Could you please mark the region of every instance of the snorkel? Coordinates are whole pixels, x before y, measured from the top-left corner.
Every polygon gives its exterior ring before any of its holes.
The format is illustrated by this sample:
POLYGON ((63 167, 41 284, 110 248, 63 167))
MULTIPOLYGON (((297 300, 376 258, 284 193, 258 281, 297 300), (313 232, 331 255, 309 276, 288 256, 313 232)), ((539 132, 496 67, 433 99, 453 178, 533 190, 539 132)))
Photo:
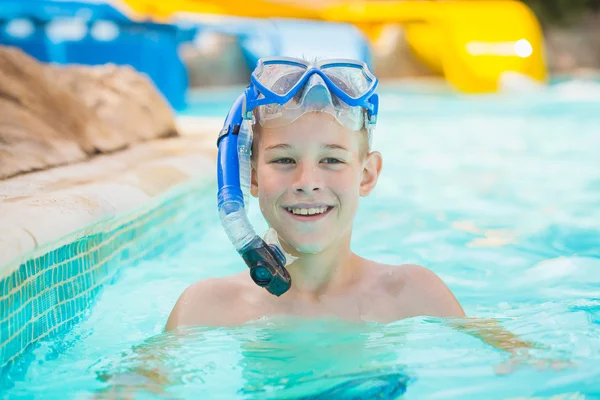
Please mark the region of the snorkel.
MULTIPOLYGON (((250 172, 244 170, 250 168, 251 140, 249 128, 249 121, 242 118, 242 111, 245 94, 238 96, 226 119, 217 141, 218 151, 217 167, 218 193, 218 206, 221 222, 230 240, 249 268, 251 277, 257 285, 263 287, 273 295, 279 296, 286 292, 291 286, 291 278, 285 267, 286 259, 280 248, 275 245, 269 245, 255 233, 248 219, 245 206, 247 196, 242 190, 242 182, 239 176, 248 176, 250 172)), ((244 182, 247 188, 250 182, 244 182)))
POLYGON ((221 222, 230 240, 250 270, 250 276, 256 284, 276 296, 282 296, 291 286, 291 276, 285 268, 296 259, 286 252, 281 245, 276 232, 270 229, 264 239, 257 235, 248 219, 247 212, 251 173, 251 154, 253 135, 252 127, 255 122, 267 126, 283 122, 289 123, 304 113, 311 111, 322 111, 331 113, 344 126, 356 131, 364 126, 369 133, 369 143, 377 120, 378 104, 378 95, 374 93, 377 85, 377 80, 362 62, 350 60, 329 60, 314 64, 292 58, 274 57, 261 60, 252 75, 249 87, 236 99, 227 116, 217 141, 218 153, 217 165, 218 195, 218 208, 221 222), (300 94, 300 102, 294 100, 296 94, 300 94), (317 102, 316 97, 327 100, 317 102))

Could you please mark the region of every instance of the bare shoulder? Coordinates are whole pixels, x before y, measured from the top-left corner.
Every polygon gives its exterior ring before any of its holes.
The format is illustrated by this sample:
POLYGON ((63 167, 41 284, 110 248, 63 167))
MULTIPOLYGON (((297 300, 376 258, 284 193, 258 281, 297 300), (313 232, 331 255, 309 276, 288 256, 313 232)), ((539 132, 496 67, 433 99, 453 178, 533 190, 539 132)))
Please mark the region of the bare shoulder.
POLYGON ((251 289, 246 278, 242 273, 222 278, 210 278, 199 281, 186 288, 177 301, 166 324, 165 331, 184 326, 229 326, 244 323, 244 301, 251 289))
POLYGON ((413 264, 407 264, 394 266, 377 264, 377 268, 384 283, 387 293, 394 299, 401 308, 402 313, 406 316, 460 317, 465 315, 463 309, 454 295, 448 287, 437 274, 425 267, 413 264))

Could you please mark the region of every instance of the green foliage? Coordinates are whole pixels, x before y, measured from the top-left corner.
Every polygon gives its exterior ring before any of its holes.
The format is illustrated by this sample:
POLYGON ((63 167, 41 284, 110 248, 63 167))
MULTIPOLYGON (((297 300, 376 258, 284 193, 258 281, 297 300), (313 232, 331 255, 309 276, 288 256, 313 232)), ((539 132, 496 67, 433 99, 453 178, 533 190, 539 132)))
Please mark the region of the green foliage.
POLYGON ((600 12, 600 0, 521 0, 525 3, 534 11, 543 24, 557 24, 566 25, 574 23, 586 13, 591 12, 600 12))

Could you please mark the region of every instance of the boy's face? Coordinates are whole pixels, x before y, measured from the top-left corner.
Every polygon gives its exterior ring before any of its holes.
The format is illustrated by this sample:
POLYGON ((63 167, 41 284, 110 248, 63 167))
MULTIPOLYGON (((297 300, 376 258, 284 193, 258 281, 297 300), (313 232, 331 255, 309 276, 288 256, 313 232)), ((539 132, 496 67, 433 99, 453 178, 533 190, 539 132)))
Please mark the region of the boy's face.
POLYGON ((381 155, 375 151, 362 157, 361 147, 364 133, 351 131, 341 126, 330 114, 313 112, 305 114, 291 124, 276 128, 262 128, 257 142, 251 189, 252 195, 259 198, 260 208, 269 225, 277 231, 280 239, 289 252, 294 248, 297 252, 316 254, 332 244, 350 238, 352 225, 359 203, 359 197, 368 195, 375 186, 381 167, 381 155))

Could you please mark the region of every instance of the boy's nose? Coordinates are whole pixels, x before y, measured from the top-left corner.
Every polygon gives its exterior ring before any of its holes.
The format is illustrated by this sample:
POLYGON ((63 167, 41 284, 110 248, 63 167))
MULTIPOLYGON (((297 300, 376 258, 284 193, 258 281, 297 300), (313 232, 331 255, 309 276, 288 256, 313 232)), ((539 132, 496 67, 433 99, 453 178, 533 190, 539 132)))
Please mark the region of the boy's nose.
POLYGON ((316 168, 312 166, 304 166, 301 164, 299 164, 297 170, 297 175, 294 183, 293 188, 295 192, 303 192, 307 194, 317 191, 321 190, 322 186, 322 182, 318 175, 318 172, 316 168))

